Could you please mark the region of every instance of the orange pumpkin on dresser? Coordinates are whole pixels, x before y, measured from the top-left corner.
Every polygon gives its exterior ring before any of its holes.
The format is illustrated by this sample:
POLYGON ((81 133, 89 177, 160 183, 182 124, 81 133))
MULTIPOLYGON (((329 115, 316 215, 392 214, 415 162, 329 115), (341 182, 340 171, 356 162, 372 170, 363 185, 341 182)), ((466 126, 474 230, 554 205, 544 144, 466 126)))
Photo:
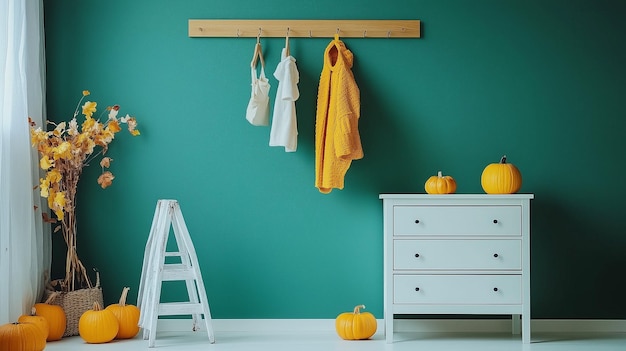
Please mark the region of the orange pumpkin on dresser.
POLYGON ((442 171, 438 171, 437 175, 429 177, 425 184, 425 191, 429 194, 451 194, 456 192, 457 185, 455 180, 450 176, 443 176, 442 171))
POLYGON ((515 165, 506 162, 507 158, 505 154, 501 159, 499 163, 493 163, 486 166, 481 175, 481 185, 484 191, 488 194, 512 194, 517 192, 521 188, 522 182, 522 178, 521 173, 515 165))

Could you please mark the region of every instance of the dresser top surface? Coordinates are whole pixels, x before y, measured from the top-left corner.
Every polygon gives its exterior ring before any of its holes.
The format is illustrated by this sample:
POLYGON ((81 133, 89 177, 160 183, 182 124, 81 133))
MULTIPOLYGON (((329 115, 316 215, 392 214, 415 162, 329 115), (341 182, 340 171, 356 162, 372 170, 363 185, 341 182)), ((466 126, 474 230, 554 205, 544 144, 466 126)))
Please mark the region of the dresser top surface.
POLYGON ((518 200, 525 199, 533 199, 535 194, 422 194, 414 193, 416 194, 404 193, 383 193, 379 195, 379 199, 393 199, 402 200, 404 199, 409 200, 413 199, 418 200, 463 200, 480 200, 488 199, 497 200, 514 199, 518 200))

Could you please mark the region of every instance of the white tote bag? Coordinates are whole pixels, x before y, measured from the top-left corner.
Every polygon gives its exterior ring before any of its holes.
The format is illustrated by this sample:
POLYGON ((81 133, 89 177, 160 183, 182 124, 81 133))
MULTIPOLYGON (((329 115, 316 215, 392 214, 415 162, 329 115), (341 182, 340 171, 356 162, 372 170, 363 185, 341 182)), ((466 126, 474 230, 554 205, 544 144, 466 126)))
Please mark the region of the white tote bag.
POLYGON ((251 65, 251 96, 247 107, 246 118, 252 125, 259 126, 269 126, 269 98, 270 84, 264 73, 264 62, 260 43, 257 41, 253 58, 251 65), (261 62, 260 76, 257 79, 256 75, 256 68, 257 58, 259 58, 261 62))

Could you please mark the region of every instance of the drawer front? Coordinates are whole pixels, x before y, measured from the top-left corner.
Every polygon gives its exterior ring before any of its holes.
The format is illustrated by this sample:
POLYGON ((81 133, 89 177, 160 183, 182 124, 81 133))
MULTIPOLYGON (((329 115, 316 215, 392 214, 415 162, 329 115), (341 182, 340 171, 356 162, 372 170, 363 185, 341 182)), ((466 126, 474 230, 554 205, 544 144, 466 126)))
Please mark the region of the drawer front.
POLYGON ((476 305, 487 304, 491 305, 504 304, 521 304, 521 275, 394 275, 394 304, 436 304, 459 305, 476 305))
POLYGON ((516 270, 521 270, 521 239, 477 239, 475 240, 394 240, 394 269, 399 270, 516 270))
POLYGON ((521 236, 521 206, 427 206, 415 205, 413 206, 395 206, 393 212, 394 235, 490 235, 521 236))

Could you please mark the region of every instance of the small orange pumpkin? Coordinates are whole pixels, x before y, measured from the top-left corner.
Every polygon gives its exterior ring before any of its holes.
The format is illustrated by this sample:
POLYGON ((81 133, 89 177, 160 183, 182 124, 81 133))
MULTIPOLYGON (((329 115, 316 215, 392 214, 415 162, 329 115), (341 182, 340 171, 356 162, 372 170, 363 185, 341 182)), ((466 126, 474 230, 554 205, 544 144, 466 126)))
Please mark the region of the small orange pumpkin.
POLYGON ((506 154, 501 159, 499 163, 493 163, 488 165, 483 171, 481 177, 481 184, 484 191, 488 194, 512 194, 517 192, 521 188, 522 182, 522 178, 521 173, 517 167, 510 163, 506 163, 506 154))
POLYGON ((138 323, 139 323, 140 311, 136 306, 130 304, 126 304, 127 295, 130 288, 128 287, 124 287, 118 304, 112 304, 106 307, 106 309, 111 311, 117 319, 119 324, 119 329, 115 339, 127 339, 135 337, 138 333, 140 329, 138 323))
POLYGON ((455 193, 457 185, 455 180, 450 176, 443 176, 441 171, 438 171, 438 175, 429 177, 425 184, 425 189, 428 194, 450 194, 455 193))
POLYGON ((21 323, 10 323, 0 326, 0 351, 43 351, 46 345, 46 340, 44 335, 40 329, 35 324, 29 323, 21 323))
POLYGON ((94 304, 92 309, 84 312, 79 319, 78 328, 80 337, 86 342, 92 344, 105 343, 114 339, 118 332, 119 328, 119 324, 113 312, 102 308, 97 301, 94 304))
POLYGON ((377 323, 375 318, 370 312, 360 312, 361 308, 365 309, 365 305, 357 305, 352 312, 341 313, 336 319, 335 325, 337 333, 342 339, 349 340, 359 340, 368 339, 374 335, 377 329, 377 323))
POLYGON ((37 303, 34 305, 37 315, 44 317, 48 321, 49 331, 47 341, 53 341, 60 340, 65 332, 66 326, 66 316, 65 312, 61 306, 50 304, 57 295, 53 292, 44 303, 37 303))
POLYGON ((32 307, 30 315, 21 315, 18 319, 18 323, 30 323, 36 325, 40 330, 46 339, 48 338, 49 330, 49 326, 46 318, 42 316, 36 315, 36 308, 32 307))

